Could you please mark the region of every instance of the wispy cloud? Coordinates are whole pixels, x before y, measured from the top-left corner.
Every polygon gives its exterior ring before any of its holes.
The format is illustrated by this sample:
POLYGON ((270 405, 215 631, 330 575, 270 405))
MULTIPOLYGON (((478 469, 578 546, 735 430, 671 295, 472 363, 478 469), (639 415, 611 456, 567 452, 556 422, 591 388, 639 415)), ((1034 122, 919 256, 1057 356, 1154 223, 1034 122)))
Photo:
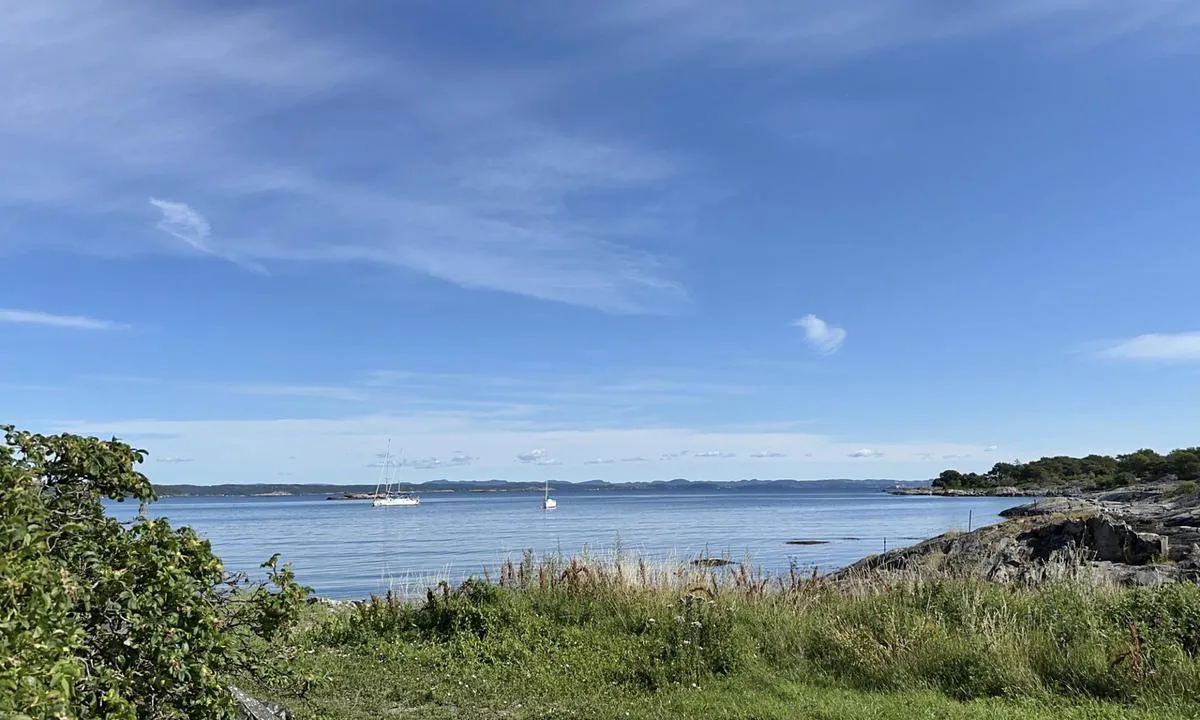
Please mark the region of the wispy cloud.
POLYGON ((1147 49, 1173 36, 1182 36, 1200 20, 1200 13, 1191 3, 1173 2, 1148 4, 1103 0, 1020 0, 1004 3, 968 0, 948 4, 932 0, 868 0, 852 3, 832 3, 810 0, 783 3, 761 0, 727 3, 716 0, 623 0, 608 4, 602 21, 615 30, 631 36, 643 55, 662 58, 716 58, 744 65, 783 61, 802 67, 813 67, 908 46, 1005 33, 1018 30, 1030 31, 1034 40, 1055 47, 1085 48, 1103 42, 1143 39, 1147 49))
POLYGON ((595 459, 583 461, 585 465, 606 465, 615 463, 617 461, 614 459, 595 459))
POLYGON ((211 229, 207 221, 198 213, 185 203, 162 200, 153 197, 148 201, 161 212, 161 217, 156 226, 161 230, 201 252, 210 253, 211 249, 206 245, 211 229))
POLYGON ((520 453, 516 456, 516 461, 520 463, 525 464, 544 466, 560 465, 561 461, 550 457, 545 449, 535 449, 526 452, 520 453))
MULTIPOLYGON (((201 252, 259 270, 287 264, 371 264, 425 274, 466 288, 499 291, 619 313, 671 312, 688 301, 667 256, 647 248, 648 240, 670 228, 681 169, 677 160, 649 147, 544 113, 573 83, 570 62, 554 70, 507 68, 465 57, 439 64, 414 48, 344 39, 303 9, 165 7, 131 4, 115 9, 97 0, 49 0, 11 7, 0 30, 0 66, 26 68, 19 76, 0 77, 0 90, 11 109, 0 120, 10 153, 0 171, 0 202, 29 204, 59 214, 135 215, 148 195, 161 217, 156 227, 181 242, 168 245, 139 233, 114 232, 101 243, 67 234, 42 237, 39 244, 100 253, 201 252), (304 111, 338 133, 315 132, 301 121, 277 122, 302 104, 304 111), (219 230, 203 216, 221 217, 219 230)), ((3 239, 0 251, 26 241, 3 239)))
POLYGON ((647 462, 649 459, 639 456, 633 457, 625 457, 620 459, 620 462, 625 463, 634 463, 647 462))
POLYGON ((114 330, 126 328, 128 326, 116 322, 83 316, 61 315, 38 311, 11 309, 0 309, 0 323, 41 325, 62 328, 88 330, 114 330))
POLYGON ((847 454, 847 457, 858 459, 867 458, 878 458, 883 457, 884 453, 873 449, 863 448, 854 451, 847 454))
POLYGON ((148 200, 162 215, 156 224, 157 229, 181 241, 195 251, 229 261, 260 273, 266 273, 265 269, 260 265, 216 249, 210 243, 211 227, 208 222, 201 214, 185 203, 160 199, 152 197, 148 200))
POLYGON ((266 383, 234 383, 214 386, 226 392, 240 395, 272 397, 289 397, 339 400, 355 402, 364 400, 363 389, 351 386, 292 384, 266 383))
POLYGON ((1174 334, 1144 334, 1112 344, 1098 352, 1103 357, 1122 360, 1152 362, 1185 362, 1200 361, 1200 331, 1174 334))
POLYGON ((727 459, 736 457, 736 453, 721 451, 706 451, 702 452, 694 453, 693 457, 700 458, 708 458, 727 459))
POLYGON ((211 481, 211 477, 267 477, 281 469, 281 457, 297 457, 285 467, 311 483, 338 476, 349 482, 373 482, 382 460, 375 456, 384 449, 388 438, 405 437, 405 445, 423 450, 418 462, 450 479, 506 478, 511 479, 540 479, 551 474, 561 479, 592 479, 600 466, 606 479, 631 479, 645 475, 636 462, 585 466, 584 459, 657 457, 654 447, 710 447, 743 459, 717 459, 672 453, 658 467, 696 479, 716 479, 734 471, 752 473, 766 461, 780 473, 801 477, 850 476, 885 473, 897 477, 925 476, 930 469, 919 460, 919 454, 940 455, 971 452, 972 448, 946 443, 879 443, 862 448, 829 436, 795 431, 760 432, 707 432, 694 429, 631 425, 618 429, 589 428, 563 429, 518 422, 498 423, 466 413, 424 412, 407 414, 375 414, 327 418, 301 418, 270 420, 162 420, 150 419, 101 422, 65 422, 46 425, 45 431, 83 433, 101 436, 161 438, 141 445, 151 451, 151 457, 204 458, 192 468, 179 467, 174 478, 181 481, 188 472, 196 481, 211 481), (789 457, 769 461, 747 458, 767 446, 789 457))
POLYGON ((750 458, 763 459, 782 458, 787 457, 786 453, 767 451, 763 451, 750 454, 750 458))
POLYGON ((844 329, 830 326, 823 320, 812 314, 807 315, 794 321, 793 325, 804 330, 806 340, 814 349, 823 354, 831 354, 837 352, 843 344, 847 334, 844 329))
POLYGON ((467 454, 461 451, 456 451, 447 458, 432 456, 400 462, 399 466, 405 466, 420 470, 434 470, 466 467, 472 465, 478 458, 467 454))
POLYGON ((983 452, 988 453, 994 452, 998 450, 998 446, 994 445, 990 445, 983 448, 983 452))
POLYGON ((158 463, 176 464, 193 462, 193 458, 183 457, 174 457, 167 456, 163 457, 158 457, 153 460, 158 463))
POLYGON ((942 460, 951 460, 966 459, 971 457, 971 454, 961 453, 951 453, 942 455, 942 460))

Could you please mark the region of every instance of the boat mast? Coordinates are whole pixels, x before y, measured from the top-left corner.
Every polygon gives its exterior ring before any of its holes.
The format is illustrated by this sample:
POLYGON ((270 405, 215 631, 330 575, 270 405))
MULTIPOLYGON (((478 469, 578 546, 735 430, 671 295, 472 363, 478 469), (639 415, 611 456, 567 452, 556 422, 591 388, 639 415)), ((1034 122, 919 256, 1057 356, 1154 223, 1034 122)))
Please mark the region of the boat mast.
POLYGON ((404 459, 404 451, 402 447, 398 455, 398 460, 390 479, 388 483, 388 496, 391 497, 393 490, 393 486, 396 481, 399 467, 403 465, 404 459))
POLYGON ((387 448, 385 452, 385 457, 383 461, 380 475, 377 480, 377 484, 374 496, 377 500, 379 496, 380 485, 384 483, 387 479, 387 474, 390 463, 390 437, 387 442, 387 448))

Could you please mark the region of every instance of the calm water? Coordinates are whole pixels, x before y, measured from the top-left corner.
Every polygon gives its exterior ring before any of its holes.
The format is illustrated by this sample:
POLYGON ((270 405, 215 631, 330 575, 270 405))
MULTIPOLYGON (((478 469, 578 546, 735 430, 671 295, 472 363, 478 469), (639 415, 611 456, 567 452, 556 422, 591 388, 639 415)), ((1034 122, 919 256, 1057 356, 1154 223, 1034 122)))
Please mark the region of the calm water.
MULTIPOLYGON (((965 529, 970 511, 975 527, 998 521, 998 512, 1023 500, 1006 498, 955 498, 888 496, 878 488, 773 491, 605 492, 558 494, 559 509, 547 513, 540 510, 540 493, 426 494, 418 508, 372 508, 368 501, 326 501, 324 496, 268 497, 165 498, 151 506, 152 514, 169 517, 173 524, 187 524, 209 539, 229 569, 258 573, 258 564, 277 551, 292 563, 300 579, 325 597, 364 597, 392 586, 422 589, 439 577, 458 579, 519 556, 527 548, 539 553, 608 553, 618 541, 623 550, 656 559, 695 557, 703 553, 741 560, 747 555, 764 570, 785 573, 793 560, 805 568, 836 569, 883 548, 905 545, 952 528, 965 529), (830 544, 809 546, 786 545, 788 539, 828 539, 830 544)), ((112 514, 125 520, 136 513, 136 503, 113 504, 112 514)))

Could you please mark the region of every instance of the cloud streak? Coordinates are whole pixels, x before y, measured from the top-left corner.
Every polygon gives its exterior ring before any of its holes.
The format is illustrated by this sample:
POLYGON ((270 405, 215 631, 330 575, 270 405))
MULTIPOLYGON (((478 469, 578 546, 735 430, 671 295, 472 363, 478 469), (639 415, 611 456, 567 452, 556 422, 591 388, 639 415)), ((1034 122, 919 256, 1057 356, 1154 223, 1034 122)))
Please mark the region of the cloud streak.
POLYGON ((84 316, 62 315, 38 311, 14 309, 0 309, 0 324, 15 324, 38 325, 60 328, 103 331, 124 329, 129 326, 117 322, 84 316))
POLYGON ((516 456, 516 462, 523 464, 541 466, 554 466, 563 464, 558 460, 550 457, 545 449, 535 449, 526 452, 520 453, 516 456))
POLYGON ((805 338, 809 345, 822 354, 828 355, 837 352, 842 346, 845 341, 847 334, 844 329, 830 326, 823 320, 812 314, 809 314, 801 318, 793 321, 793 325, 804 330, 805 338))
POLYGON ((847 454, 847 457, 855 459, 864 459, 879 458, 883 457, 884 453, 873 449, 863 448, 854 451, 847 454))
POLYGON ((278 265, 373 265, 426 275, 469 289, 497 291, 617 313, 670 313, 688 302, 668 257, 644 247, 646 240, 667 229, 680 168, 672 157, 579 124, 546 117, 542 109, 560 101, 572 65, 564 62, 562 72, 486 66, 469 57, 442 64, 382 43, 346 41, 298 6, 287 11, 229 7, 220 10, 128 4, 115 9, 97 0, 48 0, 34 4, 13 4, 0 31, 0 65, 26 69, 0 78, 9 109, 0 120, 11 153, 0 172, 0 202, 34 207, 58 218, 134 217, 147 196, 160 216, 154 228, 180 242, 167 244, 134 232, 113 232, 101 242, 72 233, 32 241, 0 239, 0 250, 57 247, 102 254, 195 253, 217 257, 260 272, 278 265), (321 132, 306 123, 277 120, 301 107, 338 133, 321 132), (222 219, 220 233, 198 209, 222 219))
POLYGON ((1102 43, 1121 41, 1140 42, 1145 50, 1159 50, 1166 38, 1185 37, 1200 19, 1200 12, 1190 3, 1170 2, 1148 5, 1111 0, 1017 0, 1005 3, 969 0, 947 4, 933 0, 867 0, 844 4, 807 0, 784 3, 761 0, 727 3, 716 0, 622 0, 607 4, 600 21, 611 30, 633 36, 635 46, 643 56, 669 60, 709 60, 744 66, 785 63, 794 67, 813 68, 913 45, 928 45, 963 39, 1025 31, 1041 46, 1078 50, 1102 43))
POLYGON ((1099 351, 1100 356, 1111 359, 1130 361, 1171 363, 1172 362, 1193 362, 1200 361, 1200 331, 1171 334, 1145 334, 1115 343, 1099 351))

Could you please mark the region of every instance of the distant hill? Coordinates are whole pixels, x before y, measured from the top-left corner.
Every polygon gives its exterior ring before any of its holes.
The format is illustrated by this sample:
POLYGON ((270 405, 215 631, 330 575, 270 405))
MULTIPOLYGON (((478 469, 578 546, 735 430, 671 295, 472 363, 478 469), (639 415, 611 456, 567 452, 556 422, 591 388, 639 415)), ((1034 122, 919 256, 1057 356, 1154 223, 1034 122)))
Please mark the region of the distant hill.
MULTIPOLYGON (((834 489, 847 487, 866 488, 883 490, 898 484, 928 484, 879 479, 863 480, 831 479, 804 481, 787 479, 769 480, 752 479, 733 481, 693 481, 677 478, 672 480, 620 483, 597 480, 576 483, 568 482, 550 482, 556 494, 621 491, 660 491, 677 492, 721 490, 740 491, 818 490, 824 488, 834 489)), ((338 496, 351 493, 369 493, 375 491, 375 485, 253 483, 249 484, 183 485, 154 485, 155 490, 160 497, 197 496, 315 495, 338 496)), ((436 480, 422 483, 402 483, 394 486, 401 491, 450 493, 485 492, 542 492, 541 482, 493 480, 436 480)))

